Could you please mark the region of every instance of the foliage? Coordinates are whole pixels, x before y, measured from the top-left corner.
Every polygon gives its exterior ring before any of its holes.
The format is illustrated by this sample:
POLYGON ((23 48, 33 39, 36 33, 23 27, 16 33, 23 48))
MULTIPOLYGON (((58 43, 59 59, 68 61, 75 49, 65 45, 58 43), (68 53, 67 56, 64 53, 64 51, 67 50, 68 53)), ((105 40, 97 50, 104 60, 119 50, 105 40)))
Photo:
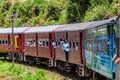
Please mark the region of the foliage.
POLYGON ((85 5, 85 3, 88 2, 89 4, 89 0, 85 0, 87 2, 85 2, 80 0, 65 0, 67 1, 61 0, 27 0, 24 2, 20 2, 20 0, 16 0, 16 1, 13 6, 9 0, 0 0, 1 4, 2 2, 0 9, 0 26, 3 27, 7 27, 11 26, 11 21, 7 20, 10 19, 10 14, 11 16, 12 12, 19 14, 17 15, 19 16, 15 17, 19 19, 14 22, 14 26, 34 26, 47 25, 62 24, 74 22, 79 22, 81 21, 81 17, 83 17, 84 13, 88 6, 88 4, 85 5), (80 4, 84 3, 84 5, 82 5, 80 4), (8 16, 9 14, 9 18, 8 16))
POLYGON ((86 11, 85 16, 83 20, 84 21, 91 21, 105 19, 119 14, 120 10, 120 2, 119 2, 116 0, 103 0, 105 1, 101 0, 102 1, 96 0, 91 0, 90 4, 91 2, 91 4, 90 8, 86 11))
MULTIPOLYGON (((9 80, 49 80, 49 78, 46 78, 45 74, 46 76, 46 71, 41 69, 40 69, 37 71, 36 71, 33 73, 27 70, 28 69, 24 66, 18 65, 20 64, 16 64, 15 63, 14 68, 11 63, 0 61, 0 77, 4 77, 4 78, 8 76, 9 76, 9 80)), ((51 78, 51 80, 56 80, 53 78, 51 78)))
POLYGON ((49 25, 61 24, 72 23, 84 21, 96 20, 100 20, 103 19, 108 18, 117 14, 120 12, 120 4, 119 0, 64 0, 66 1, 62 0, 26 0, 23 2, 22 2, 19 0, 15 0, 14 6, 10 1, 11 0, 0 0, 0 26, 3 27, 10 27, 11 25, 11 21, 9 20, 11 17, 11 15, 13 12, 18 14, 18 16, 14 18, 17 19, 14 23, 14 26, 32 26, 49 25))

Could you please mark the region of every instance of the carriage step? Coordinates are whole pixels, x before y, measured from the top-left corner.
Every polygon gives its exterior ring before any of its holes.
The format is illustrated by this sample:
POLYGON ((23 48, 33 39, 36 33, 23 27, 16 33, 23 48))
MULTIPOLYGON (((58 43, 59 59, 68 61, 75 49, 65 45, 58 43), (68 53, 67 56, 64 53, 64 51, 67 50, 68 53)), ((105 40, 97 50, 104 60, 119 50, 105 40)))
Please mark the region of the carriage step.
POLYGON ((84 76, 85 74, 84 69, 84 65, 80 64, 80 66, 79 64, 76 70, 76 73, 80 76, 84 76))
POLYGON ((53 67, 53 59, 51 57, 49 60, 48 67, 53 67))

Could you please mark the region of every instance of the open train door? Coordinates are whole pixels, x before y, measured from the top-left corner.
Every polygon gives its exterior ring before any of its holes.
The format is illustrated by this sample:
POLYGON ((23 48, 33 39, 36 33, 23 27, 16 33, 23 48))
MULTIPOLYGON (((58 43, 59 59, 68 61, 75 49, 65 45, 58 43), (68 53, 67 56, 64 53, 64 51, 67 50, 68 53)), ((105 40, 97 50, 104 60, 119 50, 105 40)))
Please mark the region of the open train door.
POLYGON ((17 61, 18 57, 18 56, 20 52, 20 44, 19 35, 17 34, 14 35, 14 47, 12 43, 13 43, 12 40, 12 35, 10 34, 8 34, 8 54, 10 61, 12 58, 12 53, 14 53, 14 57, 17 61))
POLYGON ((55 36, 54 32, 50 33, 49 34, 49 48, 50 56, 49 63, 49 67, 51 67, 55 65, 54 63, 55 53, 55 49, 53 45, 55 37, 55 36))
POLYGON ((14 50, 16 54, 16 57, 18 61, 23 61, 23 43, 24 39, 23 41, 24 36, 23 38, 22 34, 18 34, 14 36, 14 50))

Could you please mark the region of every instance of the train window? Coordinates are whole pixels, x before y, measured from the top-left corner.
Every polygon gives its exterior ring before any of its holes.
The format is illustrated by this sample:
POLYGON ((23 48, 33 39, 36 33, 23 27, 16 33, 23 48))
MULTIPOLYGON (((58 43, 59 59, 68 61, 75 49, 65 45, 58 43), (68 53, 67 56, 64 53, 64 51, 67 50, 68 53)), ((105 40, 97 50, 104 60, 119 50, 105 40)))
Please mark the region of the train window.
POLYGON ((76 50, 78 50, 79 46, 79 42, 77 40, 76 42, 76 50))
POLYGON ((31 44, 31 40, 30 39, 26 39, 25 42, 25 46, 30 46, 31 44))
POLYGON ((5 44, 8 44, 8 42, 9 41, 5 40, 5 44))
POLYGON ((92 43, 93 45, 93 52, 96 52, 97 50, 97 41, 94 40, 92 43))
POLYGON ((45 46, 45 41, 43 41, 43 46, 45 46))
POLYGON ((71 49, 71 42, 69 42, 70 47, 71 49))
POLYGON ((75 47, 75 42, 72 42, 73 46, 74 49, 75 47))
POLYGON ((92 51, 92 44, 90 40, 89 45, 89 51, 92 51))
POLYGON ((56 48, 57 46, 59 49, 59 41, 55 41, 56 48))
POLYGON ((33 42, 31 39, 30 43, 32 44, 33 42))
POLYGON ((5 40, 2 40, 2 44, 5 44, 4 41, 5 40))
POLYGON ((34 46, 35 48, 36 42, 35 44, 36 41, 31 39, 31 41, 29 42, 31 42, 30 46, 34 46))
POLYGON ((89 52, 89 41, 87 39, 86 44, 86 48, 89 52))
POLYGON ((84 47, 86 51, 87 49, 87 42, 88 41, 84 40, 84 47))
POLYGON ((100 52, 102 52, 102 48, 103 44, 102 46, 102 40, 99 40, 98 43, 98 52, 102 53, 100 52))
POLYGON ((106 40, 105 40, 102 41, 103 45, 103 50, 102 48, 104 54, 105 52, 106 54, 107 42, 106 40))
POLYGON ((42 47, 43 46, 43 42, 40 38, 38 43, 39 45, 39 47, 42 47))
POLYGON ((33 40, 33 46, 36 46, 36 40, 33 40))
POLYGON ((86 44, 86 48, 89 52, 89 41, 87 39, 86 44))
POLYGON ((46 47, 48 47, 48 41, 46 41, 46 47))
POLYGON ((0 43, 1 45, 1 41, 0 39, 0 43))
POLYGON ((3 44, 3 40, 1 40, 1 44, 3 44))
POLYGON ((60 45, 60 41, 58 41, 58 45, 60 45))
POLYGON ((45 47, 48 47, 48 39, 45 39, 45 47))
POLYGON ((107 34, 107 25, 105 25, 98 27, 97 37, 98 36, 107 34))

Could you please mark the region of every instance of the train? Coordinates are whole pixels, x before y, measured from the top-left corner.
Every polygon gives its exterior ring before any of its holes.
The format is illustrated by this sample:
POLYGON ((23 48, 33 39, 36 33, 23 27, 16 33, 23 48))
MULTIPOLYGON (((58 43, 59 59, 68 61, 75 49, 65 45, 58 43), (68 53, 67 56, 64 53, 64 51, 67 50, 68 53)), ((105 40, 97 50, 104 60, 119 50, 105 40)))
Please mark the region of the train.
POLYGON ((85 78, 83 77, 88 77, 92 76, 93 80, 100 80, 97 78, 99 78, 104 75, 104 79, 101 80, 120 80, 120 53, 119 44, 120 38, 119 40, 120 33, 119 35, 120 23, 120 16, 115 16, 113 17, 105 20, 95 21, 76 23, 59 25, 41 26, 37 27, 18 27, 14 28, 14 35, 12 32, 12 28, 0 28, 0 55, 6 55, 11 59, 12 59, 12 55, 14 52, 14 60, 17 61, 32 63, 44 63, 49 67, 55 67, 63 71, 69 72, 73 71, 79 76, 85 78), (63 49, 59 46, 61 46, 61 39, 66 39, 69 43, 69 49, 70 47, 69 56, 69 60, 70 61, 66 62, 66 56, 63 49), (52 41, 56 42, 55 43, 55 47, 53 46, 52 41))

